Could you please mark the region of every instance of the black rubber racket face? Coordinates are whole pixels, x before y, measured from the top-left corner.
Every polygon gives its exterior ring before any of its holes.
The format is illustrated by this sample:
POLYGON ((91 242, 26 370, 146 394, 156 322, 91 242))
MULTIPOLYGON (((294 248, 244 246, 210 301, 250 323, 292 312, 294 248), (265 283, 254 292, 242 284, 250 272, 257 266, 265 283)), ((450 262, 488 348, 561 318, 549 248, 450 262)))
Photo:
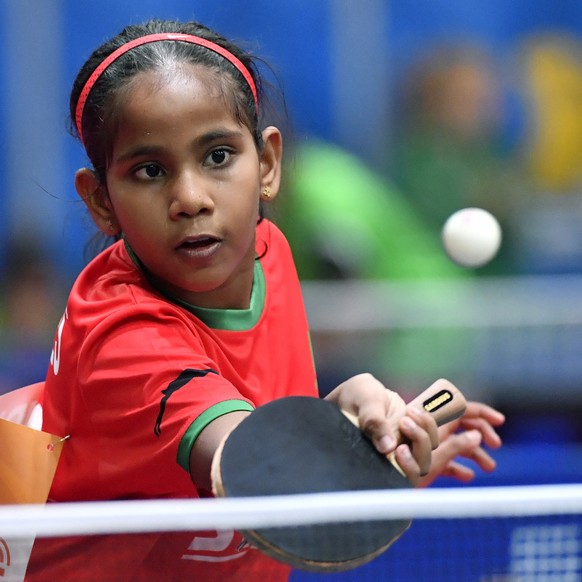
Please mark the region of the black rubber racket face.
MULTIPOLYGON (((220 460, 217 494, 227 497, 259 496, 411 487, 409 481, 382 455, 377 452, 371 443, 351 421, 347 419, 335 405, 324 400, 306 397, 289 397, 274 401, 258 408, 234 430, 224 444, 220 460)), ((319 571, 341 571, 365 563, 386 549, 411 523, 407 520, 393 520, 265 529, 244 532, 250 542, 269 554, 298 568, 319 571)))

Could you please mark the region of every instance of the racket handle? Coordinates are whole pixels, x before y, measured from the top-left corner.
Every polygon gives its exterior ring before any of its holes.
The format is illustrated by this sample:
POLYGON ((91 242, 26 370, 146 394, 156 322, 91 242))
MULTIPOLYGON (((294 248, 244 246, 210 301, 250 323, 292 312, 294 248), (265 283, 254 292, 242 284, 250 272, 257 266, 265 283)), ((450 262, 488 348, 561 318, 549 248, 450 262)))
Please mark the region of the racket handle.
MULTIPOLYGON (((446 379, 439 379, 430 386, 418 396, 411 401, 408 405, 431 413, 439 427, 460 417, 465 413, 467 403, 465 398, 458 388, 446 379)), ((388 459, 403 476, 407 476, 396 460, 394 451, 387 455, 388 459)), ((358 417, 342 409, 342 412, 354 425, 359 427, 359 422, 358 417)), ((398 443, 402 443, 404 440, 397 427, 394 427, 394 435, 398 443)))
MULTIPOLYGON (((465 413, 467 403, 465 398, 458 388, 446 379, 439 379, 409 403, 407 405, 430 412, 439 427, 460 417, 465 413)), ((359 427, 359 422, 357 416, 342 409, 343 414, 355 425, 359 427)), ((400 440, 399 429, 395 428, 396 436, 397 440, 400 440)))
POLYGON ((408 405, 431 413, 438 426, 446 424, 462 416, 465 412, 467 403, 465 398, 459 389, 446 379, 440 379, 435 382, 418 396, 411 401, 408 405))

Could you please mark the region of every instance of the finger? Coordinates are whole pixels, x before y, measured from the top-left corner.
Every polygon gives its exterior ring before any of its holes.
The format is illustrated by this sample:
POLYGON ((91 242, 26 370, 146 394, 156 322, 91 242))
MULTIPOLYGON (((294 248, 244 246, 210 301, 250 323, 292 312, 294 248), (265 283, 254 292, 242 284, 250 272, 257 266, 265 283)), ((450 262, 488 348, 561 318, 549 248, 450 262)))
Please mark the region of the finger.
MULTIPOLYGON (((446 476, 454 478, 464 482, 474 478, 474 470, 459 463, 453 460, 459 456, 472 458, 474 451, 480 448, 481 434, 477 431, 470 431, 452 435, 445 441, 433 452, 431 469, 428 475, 420 480, 419 485, 425 487, 429 485, 437 478, 441 476, 446 476)), ((479 459, 479 452, 475 455, 479 459)))
POLYGON ((455 479, 465 483, 474 479, 475 473, 471 468, 455 461, 450 461, 445 467, 438 470, 431 468, 429 474, 420 478, 417 484, 418 487, 429 487, 438 477, 447 477, 455 479))
POLYGON ((489 422, 482 418, 464 418, 461 422, 461 427, 467 430, 478 430, 482 435, 483 441, 488 447, 495 448, 499 448, 503 441, 494 428, 489 422))
MULTIPOLYGON (((408 444, 412 454, 420 469, 420 475, 426 475, 430 469, 433 447, 433 443, 427 430, 422 426, 416 423, 410 416, 406 415, 400 420, 399 427, 401 434, 408 440, 408 444)), ((436 435, 436 425, 433 419, 429 416, 427 423, 433 425, 430 430, 436 435)))
POLYGON ((483 470, 487 472, 491 472, 496 468, 497 464, 495 460, 480 446, 472 451, 467 455, 462 455, 473 461, 483 470))
POLYGON ((504 414, 497 410, 485 404, 481 404, 481 416, 490 423, 494 426, 500 426, 504 424, 506 419, 504 414))
POLYGON ((381 393, 371 398, 368 398, 360 407, 358 411, 358 420, 362 431, 371 439, 377 450, 383 454, 391 453, 395 449, 399 435, 397 427, 399 419, 404 415, 405 407, 405 403, 399 395, 387 389, 383 389, 381 393))
POLYGON ((384 416, 369 416, 359 417, 360 428, 372 442, 377 450, 381 453, 385 455, 393 452, 397 445, 397 436, 392 427, 392 425, 384 416))
POLYGON ((438 430, 439 443, 444 442, 448 437, 456 432, 460 426, 460 420, 455 420, 439 427, 438 430))
POLYGON ((438 427, 433 417, 428 412, 412 407, 407 407, 406 412, 409 416, 411 416, 415 423, 426 431, 430 439, 432 450, 436 449, 438 446, 440 441, 438 427))
POLYGON ((486 404, 479 402, 471 401, 468 402, 464 417, 466 418, 475 417, 480 417, 484 419, 494 426, 501 426, 505 421, 505 416, 501 412, 486 404))
POLYGON ((395 449, 394 455, 396 460, 408 479, 414 487, 419 482, 421 471, 420 467, 407 444, 401 444, 395 449))
POLYGON ((432 457, 432 463, 433 469, 442 470, 452 461, 459 456, 470 457, 473 453, 479 447, 483 437, 479 431, 474 430, 463 432, 458 434, 452 435, 435 450, 432 457))
POLYGON ((483 447, 478 446, 480 433, 476 431, 464 432, 452 437, 438 448, 433 454, 433 467, 445 467, 447 463, 451 461, 456 457, 462 457, 472 461, 485 471, 490 472, 494 470, 497 464, 496 462, 483 447))
POLYGON ((472 469, 456 461, 450 462, 442 473, 442 476, 444 476, 456 479, 462 482, 468 482, 474 479, 475 473, 472 469))

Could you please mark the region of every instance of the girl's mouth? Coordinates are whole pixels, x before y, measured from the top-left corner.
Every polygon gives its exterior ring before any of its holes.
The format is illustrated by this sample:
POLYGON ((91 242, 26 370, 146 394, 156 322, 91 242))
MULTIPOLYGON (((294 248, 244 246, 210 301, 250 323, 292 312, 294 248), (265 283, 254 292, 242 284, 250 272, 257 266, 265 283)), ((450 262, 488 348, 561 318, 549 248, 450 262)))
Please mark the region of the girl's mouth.
POLYGON ((184 239, 176 248, 179 252, 187 255, 193 258, 205 258, 209 257, 215 253, 222 243, 221 239, 207 235, 203 235, 184 239))

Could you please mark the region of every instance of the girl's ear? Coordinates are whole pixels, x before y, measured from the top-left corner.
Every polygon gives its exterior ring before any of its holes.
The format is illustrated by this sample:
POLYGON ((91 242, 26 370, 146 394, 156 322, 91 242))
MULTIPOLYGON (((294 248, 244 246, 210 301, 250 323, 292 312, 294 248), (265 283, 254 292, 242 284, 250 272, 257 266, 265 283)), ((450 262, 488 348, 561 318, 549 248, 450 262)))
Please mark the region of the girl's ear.
POLYGON ((105 234, 109 236, 114 236, 120 233, 120 228, 118 223, 105 185, 101 183, 94 171, 87 168, 82 168, 76 172, 75 179, 75 186, 78 194, 87 207, 97 227, 105 234))
POLYGON ((269 126, 263 130, 262 134, 263 142, 263 149, 260 155, 261 189, 262 195, 264 200, 274 199, 280 189, 281 177, 282 151, 283 148, 281 132, 274 126, 269 126))

